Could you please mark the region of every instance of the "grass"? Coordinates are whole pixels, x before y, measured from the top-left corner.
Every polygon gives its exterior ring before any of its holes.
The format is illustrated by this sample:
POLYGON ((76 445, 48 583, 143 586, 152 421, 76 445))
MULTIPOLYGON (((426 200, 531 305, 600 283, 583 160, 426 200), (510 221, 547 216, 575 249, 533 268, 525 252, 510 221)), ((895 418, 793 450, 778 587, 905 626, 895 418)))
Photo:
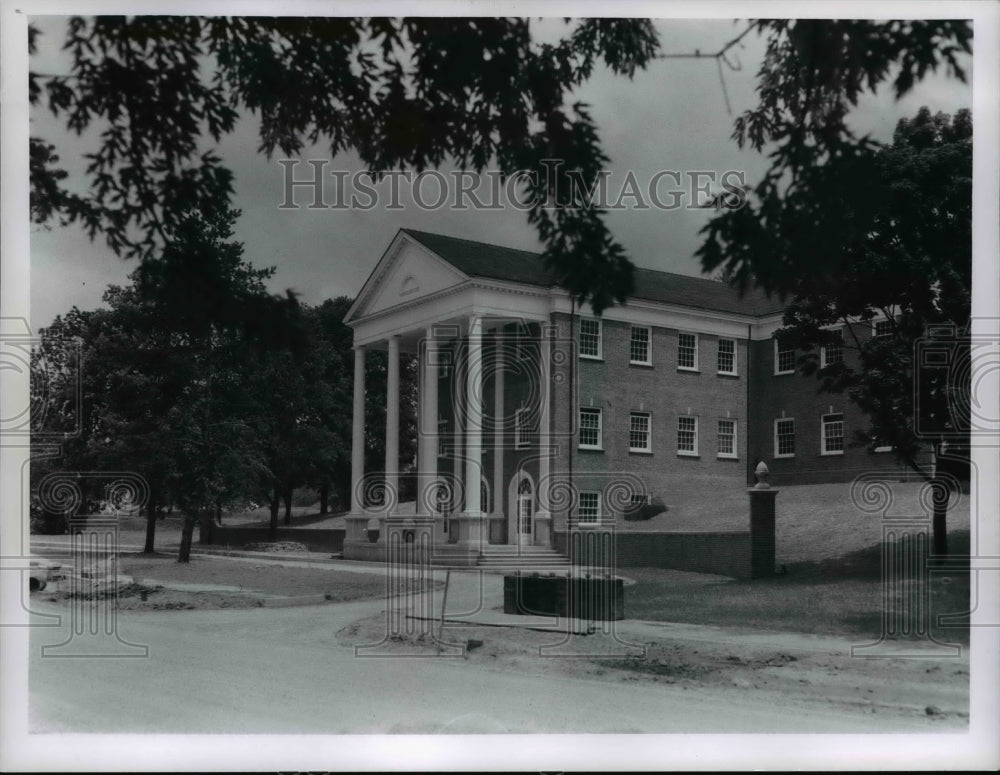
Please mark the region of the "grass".
MULTIPOLYGON (((626 615, 630 618, 724 626, 736 626, 810 633, 856 636, 866 641, 876 641, 882 632, 883 610, 902 611, 902 601, 893 599, 887 607, 883 602, 882 563, 881 544, 873 545, 834 557, 789 563, 785 574, 768 579, 746 581, 694 574, 680 574, 654 569, 624 569, 624 573, 638 583, 625 588, 626 615)), ((968 622, 946 627, 937 623, 938 615, 966 613, 969 608, 969 571, 933 571, 928 581, 931 634, 939 641, 969 643, 968 622)), ((950 549, 953 555, 967 554, 969 549, 969 531, 961 530, 950 533, 950 549)))

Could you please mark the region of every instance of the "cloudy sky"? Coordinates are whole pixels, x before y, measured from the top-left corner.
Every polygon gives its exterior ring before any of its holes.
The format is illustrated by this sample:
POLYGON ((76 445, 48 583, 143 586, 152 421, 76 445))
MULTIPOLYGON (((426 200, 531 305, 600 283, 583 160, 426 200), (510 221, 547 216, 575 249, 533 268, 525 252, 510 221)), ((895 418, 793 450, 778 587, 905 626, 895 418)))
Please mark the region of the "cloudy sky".
MULTIPOLYGON (((485 211, 419 208, 403 191, 402 209, 299 209, 281 210, 285 169, 276 158, 268 159, 257 153, 257 127, 253 116, 245 115, 237 130, 217 148, 236 176, 234 204, 243 211, 236 236, 246 244, 246 258, 256 265, 278 267, 271 284, 275 292, 292 289, 313 305, 333 296, 356 293, 399 227, 408 227, 528 249, 539 249, 538 242, 523 213, 511 207, 485 211)), ((751 185, 766 167, 762 155, 739 150, 730 138, 734 116, 754 105, 755 76, 764 46, 756 35, 749 35, 728 55, 733 69, 710 59, 660 59, 630 80, 600 70, 574 97, 590 104, 610 165, 609 190, 614 196, 631 171, 643 189, 657 171, 704 171, 719 177, 728 171, 742 172, 751 185)), ((100 239, 92 243, 78 227, 32 227, 30 250, 32 328, 36 330, 75 304, 83 309, 96 307, 107 284, 123 282, 135 263, 115 257, 100 239)), ((708 211, 630 207, 608 214, 607 222, 636 265, 694 275, 701 273, 694 253, 699 244, 698 232, 710 216, 708 211)), ((971 88, 942 76, 931 76, 898 103, 887 93, 866 97, 853 116, 855 129, 888 141, 897 119, 914 115, 922 104, 948 113, 971 104, 971 88)), ((678 19, 658 21, 662 53, 714 52, 737 35, 746 24, 729 19, 678 19)), ((93 137, 77 138, 66 133, 43 108, 32 113, 31 133, 55 142, 75 188, 84 184, 81 155, 94 147, 93 137)), ((32 16, 44 33, 31 67, 43 72, 64 72, 68 64, 59 51, 65 32, 65 17, 32 16)), ((296 176, 306 177, 308 159, 328 159, 326 170, 360 171, 362 167, 357 157, 345 153, 333 158, 322 144, 301 154, 296 176)), ((540 21, 534 24, 539 36, 548 37, 564 31, 563 21, 540 21)), ((424 198, 435 199, 437 185, 428 180, 424 198)), ((310 197, 299 191, 296 200, 305 205, 310 197)), ((666 178, 659 191, 674 188, 666 178)), ((330 199, 334 194, 331 176, 327 190, 330 199)))

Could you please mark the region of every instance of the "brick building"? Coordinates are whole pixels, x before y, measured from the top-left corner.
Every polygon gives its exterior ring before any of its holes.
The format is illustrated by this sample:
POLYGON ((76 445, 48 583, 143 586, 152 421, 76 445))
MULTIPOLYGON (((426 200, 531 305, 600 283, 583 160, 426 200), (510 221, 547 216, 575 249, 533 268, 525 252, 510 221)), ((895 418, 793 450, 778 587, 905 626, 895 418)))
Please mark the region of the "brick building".
MULTIPOLYGON (((366 282, 346 319, 355 340, 354 490, 345 543, 346 557, 385 557, 386 519, 402 513, 423 522, 436 555, 455 563, 473 564, 490 547, 564 547, 566 530, 623 524, 628 516, 657 505, 752 483, 755 463, 765 460, 777 485, 846 480, 873 465, 871 452, 851 444, 854 432, 867 424, 845 396, 820 393, 818 380, 794 373, 795 353, 780 349, 773 335, 781 326, 782 304, 753 291, 743 297, 720 282, 637 268, 634 297, 597 318, 588 308, 576 309, 567 293, 554 285, 538 254, 406 229, 399 231, 366 282), (363 408, 365 351, 372 348, 389 350, 386 470, 363 471, 363 408), (398 461, 400 353, 418 356, 418 460, 398 461), (400 475, 416 475, 417 503, 395 503, 400 475)), ((850 357, 832 346, 823 358, 850 357)))

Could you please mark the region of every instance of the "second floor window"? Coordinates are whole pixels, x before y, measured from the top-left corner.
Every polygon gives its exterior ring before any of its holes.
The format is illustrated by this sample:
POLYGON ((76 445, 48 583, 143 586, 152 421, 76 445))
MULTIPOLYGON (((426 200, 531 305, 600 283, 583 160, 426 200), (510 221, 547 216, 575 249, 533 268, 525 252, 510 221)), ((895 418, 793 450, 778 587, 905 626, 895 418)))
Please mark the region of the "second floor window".
POLYGON ((647 365, 651 363, 650 352, 650 328, 631 326, 630 343, 630 363, 647 365))
POLYGON ((720 419, 718 423, 718 449, 717 456, 721 458, 737 458, 736 443, 736 420, 732 419, 720 419))
POLYGON ((581 357, 599 359, 602 357, 602 325, 600 320, 587 318, 580 318, 580 330, 579 345, 581 357))
POLYGON ((736 374, 736 355, 735 340, 729 339, 718 339, 718 360, 717 369, 719 374, 736 374))
POLYGON ((794 419, 784 418, 775 421, 775 457, 793 457, 795 454, 795 432, 794 419))
POLYGON ((677 452, 681 455, 698 455, 698 447, 697 418, 690 416, 680 416, 678 420, 677 443, 677 452))
POLYGON ((843 359, 843 336, 841 331, 838 331, 834 334, 835 340, 823 346, 821 350, 821 363, 824 368, 832 364, 841 362, 843 359))
POLYGON ((697 370, 697 335, 683 332, 679 334, 678 345, 678 369, 697 370))
POLYGON ((786 374, 793 373, 795 368, 795 352, 794 348, 783 346, 776 338, 774 346, 774 374, 786 374))

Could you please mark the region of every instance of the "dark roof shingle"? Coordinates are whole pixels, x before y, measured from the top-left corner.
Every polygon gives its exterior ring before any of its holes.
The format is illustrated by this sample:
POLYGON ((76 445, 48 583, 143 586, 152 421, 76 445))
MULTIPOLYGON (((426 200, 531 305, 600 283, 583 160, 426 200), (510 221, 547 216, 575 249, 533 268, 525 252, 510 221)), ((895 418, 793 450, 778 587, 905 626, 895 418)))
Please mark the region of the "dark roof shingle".
MULTIPOLYGON (((552 273, 546 268, 540 253, 511 248, 405 228, 401 230, 470 277, 478 277, 548 287, 555 285, 552 273)), ((751 289, 741 298, 737 291, 717 281, 638 267, 634 267, 634 292, 632 298, 724 312, 759 316, 781 311, 784 305, 776 298, 769 298, 758 289, 751 289)))

